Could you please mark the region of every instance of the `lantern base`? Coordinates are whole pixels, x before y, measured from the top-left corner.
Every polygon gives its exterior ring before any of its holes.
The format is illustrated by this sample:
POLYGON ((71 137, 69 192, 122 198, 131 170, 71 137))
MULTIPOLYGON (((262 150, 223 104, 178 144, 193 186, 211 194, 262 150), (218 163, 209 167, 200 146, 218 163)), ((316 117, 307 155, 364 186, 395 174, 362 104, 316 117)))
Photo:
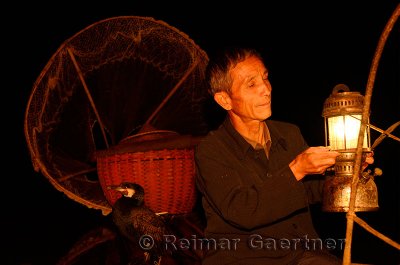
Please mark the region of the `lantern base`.
MULTIPOLYGON (((323 193, 322 210, 326 212, 348 212, 349 208, 351 191, 352 180, 352 176, 327 176, 324 185, 323 189, 323 193)), ((365 183, 358 183, 357 187, 357 191, 354 212, 375 211, 379 209, 378 202, 377 186, 372 178, 365 183)))

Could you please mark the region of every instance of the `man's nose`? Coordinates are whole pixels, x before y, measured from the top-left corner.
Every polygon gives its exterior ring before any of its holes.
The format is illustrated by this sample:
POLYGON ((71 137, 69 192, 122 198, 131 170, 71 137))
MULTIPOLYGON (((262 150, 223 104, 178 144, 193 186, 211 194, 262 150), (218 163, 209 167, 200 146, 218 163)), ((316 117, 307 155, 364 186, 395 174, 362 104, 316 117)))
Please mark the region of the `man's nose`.
POLYGON ((267 79, 266 81, 265 79, 264 84, 262 87, 262 96, 270 96, 271 94, 272 88, 270 83, 267 79))

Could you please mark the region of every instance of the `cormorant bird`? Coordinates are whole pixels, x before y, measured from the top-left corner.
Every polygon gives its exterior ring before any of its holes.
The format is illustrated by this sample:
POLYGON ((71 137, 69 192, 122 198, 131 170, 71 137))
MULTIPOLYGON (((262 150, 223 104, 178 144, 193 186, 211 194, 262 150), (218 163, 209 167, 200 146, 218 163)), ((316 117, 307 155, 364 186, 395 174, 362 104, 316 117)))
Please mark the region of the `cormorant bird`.
POLYGON ((164 236, 169 234, 166 224, 162 218, 144 205, 144 191, 143 187, 136 183, 124 182, 117 186, 109 186, 108 189, 112 189, 120 192, 122 195, 114 204, 112 208, 112 219, 122 236, 128 240, 130 247, 130 251, 135 252, 139 249, 145 251, 145 260, 132 261, 128 264, 143 264, 141 262, 151 262, 148 264, 159 264, 162 256, 165 254, 165 249, 163 245, 164 236))

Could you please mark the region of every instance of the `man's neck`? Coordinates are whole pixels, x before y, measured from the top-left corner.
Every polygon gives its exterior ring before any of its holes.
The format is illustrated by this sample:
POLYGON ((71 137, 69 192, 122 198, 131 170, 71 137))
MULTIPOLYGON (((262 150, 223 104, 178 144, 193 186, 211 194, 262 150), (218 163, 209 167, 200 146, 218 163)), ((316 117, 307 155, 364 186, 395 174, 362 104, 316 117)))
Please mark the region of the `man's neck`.
POLYGON ((249 121, 245 121, 236 117, 229 115, 230 120, 233 126, 238 132, 240 134, 246 139, 252 141, 250 142, 258 143, 262 145, 264 144, 266 139, 264 139, 265 129, 265 125, 264 121, 253 120, 249 121))

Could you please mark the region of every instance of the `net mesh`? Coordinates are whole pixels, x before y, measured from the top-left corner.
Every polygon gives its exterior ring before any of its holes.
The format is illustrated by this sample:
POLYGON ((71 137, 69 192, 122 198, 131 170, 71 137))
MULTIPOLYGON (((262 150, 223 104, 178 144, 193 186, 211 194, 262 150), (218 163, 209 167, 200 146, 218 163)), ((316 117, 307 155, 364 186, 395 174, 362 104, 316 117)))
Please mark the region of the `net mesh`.
POLYGON ((26 138, 35 170, 42 172, 58 190, 62 191, 70 198, 91 208, 101 209, 105 215, 111 210, 105 198, 98 180, 95 154, 96 150, 107 148, 117 144, 123 139, 139 132, 158 107, 163 106, 150 121, 150 125, 158 130, 171 130, 180 134, 201 135, 210 130, 202 109, 207 90, 204 81, 204 72, 208 59, 207 54, 201 49, 185 34, 164 22, 147 17, 126 16, 111 18, 92 24, 65 41, 47 63, 35 83, 27 106, 24 125, 26 138), (179 84, 174 94, 170 95, 171 90, 179 84))

